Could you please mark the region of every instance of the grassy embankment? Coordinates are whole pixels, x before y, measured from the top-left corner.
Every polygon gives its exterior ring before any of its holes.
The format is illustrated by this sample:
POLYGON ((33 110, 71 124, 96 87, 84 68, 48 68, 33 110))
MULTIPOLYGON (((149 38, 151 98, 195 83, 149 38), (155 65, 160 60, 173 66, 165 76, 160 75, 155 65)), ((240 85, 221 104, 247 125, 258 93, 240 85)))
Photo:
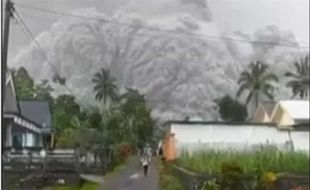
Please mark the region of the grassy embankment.
POLYGON ((233 162, 240 166, 244 173, 253 174, 259 166, 261 171, 277 173, 291 173, 305 175, 309 175, 309 155, 305 153, 297 152, 281 152, 277 150, 273 149, 268 149, 256 152, 224 152, 208 151, 196 153, 190 156, 189 154, 183 153, 181 157, 177 163, 182 166, 186 168, 199 173, 214 174, 219 174, 221 170, 222 163, 233 162))
POLYGON ((160 190, 184 190, 180 181, 178 178, 170 174, 170 173, 166 167, 165 169, 165 163, 161 161, 159 161, 158 164, 159 177, 160 183, 160 190))

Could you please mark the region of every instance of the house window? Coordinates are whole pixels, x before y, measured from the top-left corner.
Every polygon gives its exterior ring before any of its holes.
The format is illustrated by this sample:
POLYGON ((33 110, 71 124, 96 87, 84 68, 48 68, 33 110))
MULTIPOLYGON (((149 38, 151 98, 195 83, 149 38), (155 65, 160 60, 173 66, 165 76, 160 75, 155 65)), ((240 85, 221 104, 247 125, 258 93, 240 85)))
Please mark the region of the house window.
POLYGON ((34 145, 34 134, 32 133, 26 133, 25 136, 25 143, 27 147, 33 147, 34 145))
POLYGON ((16 134, 12 134, 13 143, 13 147, 22 147, 23 143, 23 135, 20 133, 14 133, 16 134))

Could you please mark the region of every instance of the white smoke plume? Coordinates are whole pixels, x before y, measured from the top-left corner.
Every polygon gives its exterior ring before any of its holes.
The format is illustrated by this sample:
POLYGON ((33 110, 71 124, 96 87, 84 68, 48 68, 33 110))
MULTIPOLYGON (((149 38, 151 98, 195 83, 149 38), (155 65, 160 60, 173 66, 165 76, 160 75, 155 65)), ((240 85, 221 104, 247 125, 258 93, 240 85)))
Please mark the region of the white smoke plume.
MULTIPOLYGON (((302 54, 300 49, 257 45, 232 41, 198 37, 188 35, 189 33, 215 35, 220 36, 224 34, 217 31, 216 24, 212 21, 210 11, 204 0, 195 0, 151 1, 151 5, 143 4, 144 0, 133 0, 112 16, 107 16, 92 9, 74 11, 73 14, 90 17, 98 20, 85 20, 77 18, 64 18, 53 24, 50 29, 40 34, 36 39, 42 47, 60 75, 66 78, 68 87, 72 89, 74 93, 84 105, 95 105, 93 86, 91 80, 95 72, 102 68, 109 68, 113 75, 117 77, 119 86, 136 88, 146 95, 148 101, 153 110, 153 116, 163 120, 174 119, 183 119, 187 116, 198 116, 205 119, 213 120, 218 118, 213 100, 226 94, 234 95, 238 89, 237 80, 240 73, 250 61, 259 59, 267 62, 280 76, 291 67, 294 59, 302 54), (144 12, 156 15, 159 8, 161 12, 161 17, 149 17, 145 19, 139 13, 144 12), (157 28, 159 30, 150 30, 145 27, 157 28), (162 29, 175 31, 173 32, 159 31, 162 29), (143 10, 139 9, 138 3, 142 4, 143 10), (149 7, 151 11, 147 12, 145 7, 149 7)), ((15 58, 14 67, 25 66, 28 70, 31 76, 37 80, 53 78, 54 71, 46 60, 42 59, 31 44, 15 58)), ((287 45, 298 45, 290 32, 282 31, 274 26, 268 26, 252 35, 244 34, 240 31, 230 34, 231 38, 250 40, 270 41, 287 45)), ((280 98, 287 98, 290 91, 282 86, 278 93, 280 98)), ((65 91, 64 87, 56 86, 57 94, 65 91)))

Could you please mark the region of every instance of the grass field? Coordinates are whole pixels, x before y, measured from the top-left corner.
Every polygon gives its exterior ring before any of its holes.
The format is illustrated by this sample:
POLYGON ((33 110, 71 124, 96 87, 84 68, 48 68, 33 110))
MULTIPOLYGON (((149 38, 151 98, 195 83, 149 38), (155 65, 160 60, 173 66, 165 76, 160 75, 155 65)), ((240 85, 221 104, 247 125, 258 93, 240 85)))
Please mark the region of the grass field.
POLYGON ((255 152, 224 152, 208 151, 196 153, 190 156, 189 154, 183 153, 181 157, 177 162, 180 165, 184 167, 200 173, 216 174, 220 173, 222 163, 227 162, 233 162, 237 164, 242 168, 245 173, 255 173, 255 170, 259 167, 263 171, 268 171, 276 173, 284 173, 305 174, 309 174, 309 157, 306 153, 294 152, 281 152, 275 149, 268 149, 255 152))

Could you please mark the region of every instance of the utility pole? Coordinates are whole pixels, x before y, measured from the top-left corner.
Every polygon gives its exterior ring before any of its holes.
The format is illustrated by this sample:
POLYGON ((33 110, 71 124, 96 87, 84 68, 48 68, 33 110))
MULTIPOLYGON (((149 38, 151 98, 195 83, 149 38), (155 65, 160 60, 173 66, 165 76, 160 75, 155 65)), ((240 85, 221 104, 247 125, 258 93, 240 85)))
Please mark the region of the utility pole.
POLYGON ((2 56, 1 60, 2 72, 2 88, 4 93, 3 94, 4 98, 3 99, 4 101, 5 95, 5 86, 6 82, 7 64, 8 51, 9 33, 10 23, 10 19, 13 15, 13 9, 14 11, 13 4, 10 0, 7 0, 6 3, 5 7, 4 24, 4 29, 2 35, 2 56))
MULTIPOLYGON (((13 3, 9 0, 7 0, 6 3, 5 7, 4 24, 4 29, 1 37, 2 39, 2 45, 1 43, 2 49, 1 64, 2 72, 1 83, 3 91, 2 102, 2 111, 4 108, 4 104, 6 96, 6 91, 5 87, 6 83, 7 63, 8 46, 9 36, 10 18, 12 15, 13 17, 13 3)), ((2 154, 4 151, 4 143, 2 143, 2 154)), ((4 132, 2 129, 2 133, 4 132)), ((3 138, 3 133, 2 136, 3 138)))

